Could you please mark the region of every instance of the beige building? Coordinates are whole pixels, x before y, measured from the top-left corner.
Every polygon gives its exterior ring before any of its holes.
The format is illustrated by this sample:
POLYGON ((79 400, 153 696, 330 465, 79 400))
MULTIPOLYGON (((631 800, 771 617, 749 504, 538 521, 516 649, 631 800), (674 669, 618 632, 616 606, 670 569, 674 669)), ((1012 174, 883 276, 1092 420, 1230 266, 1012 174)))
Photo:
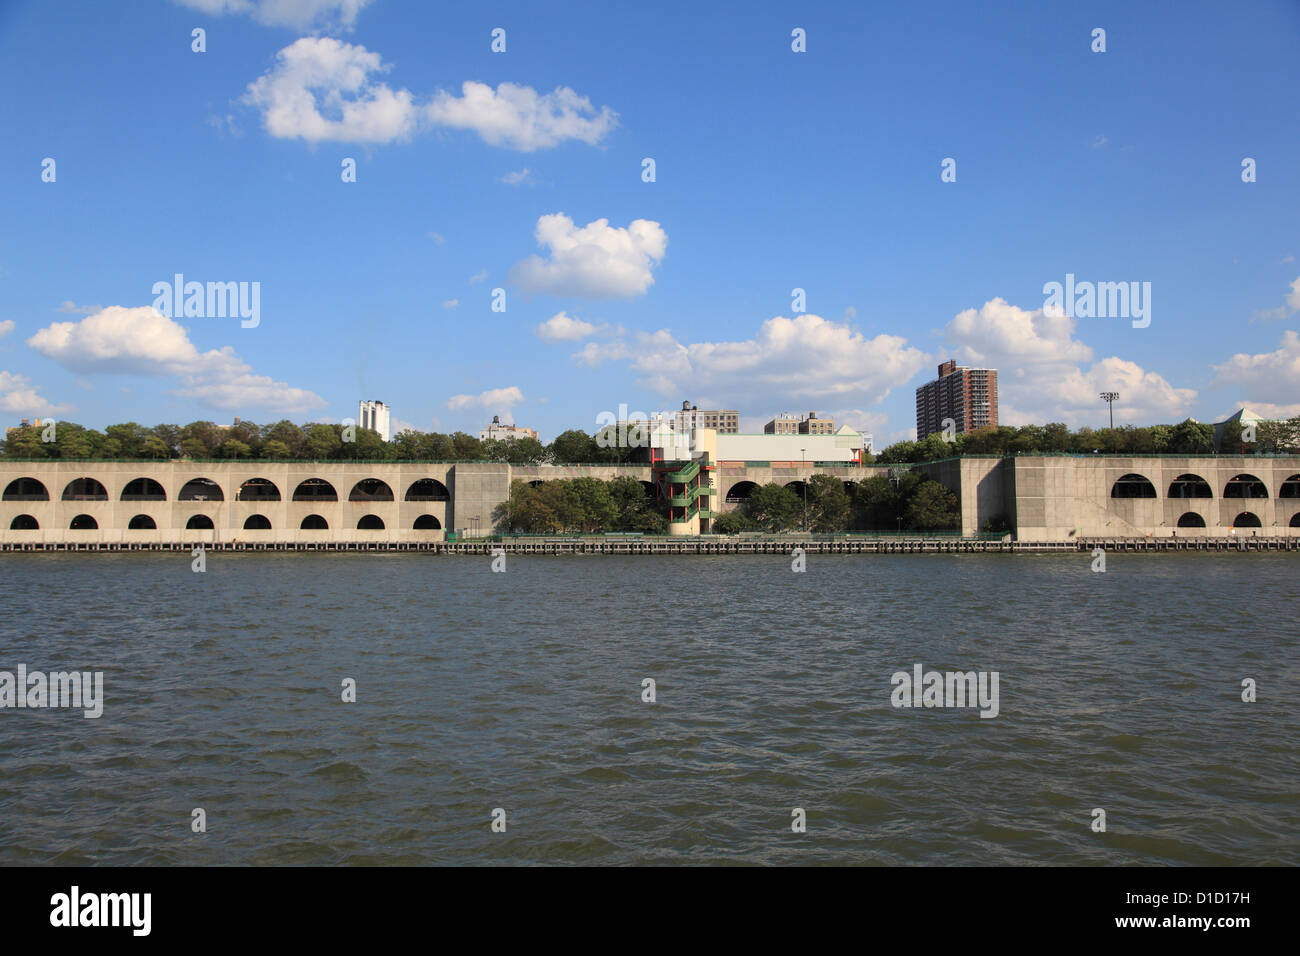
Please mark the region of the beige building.
POLYGON ((816 411, 810 411, 806 417, 801 418, 795 415, 787 414, 776 417, 764 425, 764 434, 786 435, 797 434, 826 435, 835 434, 834 419, 830 417, 818 417, 816 411))
POLYGON ((534 429, 513 424, 501 423, 499 416, 494 416, 492 422, 483 430, 479 434, 480 440, 501 440, 530 438, 538 441, 538 432, 534 429))

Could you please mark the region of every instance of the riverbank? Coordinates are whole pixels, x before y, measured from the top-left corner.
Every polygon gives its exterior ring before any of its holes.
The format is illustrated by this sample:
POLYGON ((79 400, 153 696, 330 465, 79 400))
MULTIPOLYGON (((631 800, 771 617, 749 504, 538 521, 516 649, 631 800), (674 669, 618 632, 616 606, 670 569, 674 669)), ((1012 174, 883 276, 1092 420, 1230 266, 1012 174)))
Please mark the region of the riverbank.
POLYGON ((498 550, 508 554, 568 555, 573 554, 716 555, 789 554, 798 547, 808 554, 873 554, 912 553, 961 554, 1012 553, 1125 552, 1300 552, 1300 537, 1246 537, 1110 538, 1084 537, 1062 541, 1021 541, 993 539, 910 537, 906 535, 874 538, 785 536, 634 537, 570 536, 488 539, 424 542, 172 542, 139 544, 121 543, 0 543, 0 553, 25 552, 163 552, 190 551, 199 547, 216 552, 425 552, 443 555, 489 555, 498 550))

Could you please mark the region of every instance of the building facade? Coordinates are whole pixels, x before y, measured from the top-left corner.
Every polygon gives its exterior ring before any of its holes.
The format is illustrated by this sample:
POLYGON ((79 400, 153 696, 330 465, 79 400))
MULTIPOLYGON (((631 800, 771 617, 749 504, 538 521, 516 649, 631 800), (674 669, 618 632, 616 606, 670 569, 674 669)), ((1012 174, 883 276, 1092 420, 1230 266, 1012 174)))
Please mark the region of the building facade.
POLYGON ((390 408, 380 401, 363 401, 359 402, 359 415, 358 422, 360 426, 377 432, 384 441, 390 441, 390 408))
POLYGON ((955 433, 960 434, 986 427, 996 427, 998 423, 997 370, 960 367, 952 359, 938 366, 938 378, 916 389, 916 417, 917 439, 921 440, 929 435, 944 432, 944 419, 951 419, 955 424, 955 433))
POLYGON ((499 416, 494 416, 492 422, 479 433, 480 440, 504 440, 529 438, 538 441, 538 432, 534 429, 501 422, 499 416))
POLYGON ((801 418, 788 414, 777 416, 764 425, 764 434, 787 435, 797 434, 812 435, 830 435, 835 433, 834 419, 830 417, 818 417, 816 411, 810 411, 806 417, 801 418))

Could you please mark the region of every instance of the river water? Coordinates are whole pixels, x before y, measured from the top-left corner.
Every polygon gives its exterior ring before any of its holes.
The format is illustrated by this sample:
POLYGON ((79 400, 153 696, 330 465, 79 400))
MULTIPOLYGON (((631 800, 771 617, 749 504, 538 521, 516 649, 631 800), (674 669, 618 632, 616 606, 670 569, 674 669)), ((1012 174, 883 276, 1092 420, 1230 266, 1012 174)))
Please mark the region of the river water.
POLYGON ((400 554, 209 554, 202 574, 181 554, 2 555, 0 669, 103 671, 105 704, 98 720, 69 709, 0 709, 0 863, 123 864, 1298 864, 1300 860, 1297 568, 1293 555, 1109 555, 1106 573, 1092 573, 1090 555, 810 556, 803 574, 780 556, 511 556, 503 574, 487 558, 400 554), (998 672, 998 716, 984 719, 974 707, 894 708, 891 674, 923 669, 998 672), (1242 702, 1244 678, 1257 681, 1257 702, 1242 702), (192 832, 193 809, 205 811, 207 833, 192 832), (342 701, 344 678, 356 681, 356 703, 342 701), (1094 808, 1106 811, 1106 832, 1093 832, 1094 808), (806 833, 792 832, 795 807, 804 810, 806 833), (492 831, 494 808, 505 811, 505 832, 492 831), (654 680, 655 702, 642 701, 644 678, 654 680))

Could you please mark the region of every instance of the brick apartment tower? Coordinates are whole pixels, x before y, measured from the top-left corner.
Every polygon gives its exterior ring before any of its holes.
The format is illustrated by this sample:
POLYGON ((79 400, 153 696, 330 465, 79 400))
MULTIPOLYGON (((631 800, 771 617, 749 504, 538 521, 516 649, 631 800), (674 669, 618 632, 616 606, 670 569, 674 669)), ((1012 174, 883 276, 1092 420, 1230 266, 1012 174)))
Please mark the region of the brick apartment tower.
POLYGON ((956 424, 956 433, 961 434, 985 427, 998 425, 997 370, 958 367, 952 359, 938 366, 939 378, 916 389, 916 424, 918 440, 943 431, 943 420, 950 417, 956 424))

